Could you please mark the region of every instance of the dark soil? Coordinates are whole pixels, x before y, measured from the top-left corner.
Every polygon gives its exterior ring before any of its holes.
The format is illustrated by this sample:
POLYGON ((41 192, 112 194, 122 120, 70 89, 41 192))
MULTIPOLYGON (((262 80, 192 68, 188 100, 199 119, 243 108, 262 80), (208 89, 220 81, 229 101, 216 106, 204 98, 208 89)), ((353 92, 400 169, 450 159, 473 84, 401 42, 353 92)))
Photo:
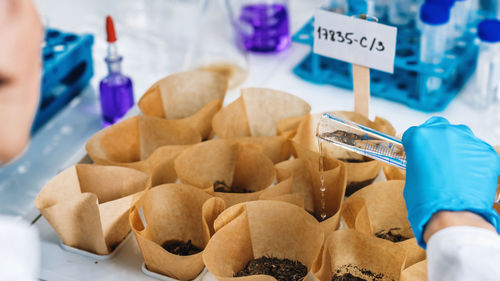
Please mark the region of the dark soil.
POLYGON ((168 240, 162 244, 162 247, 169 252, 176 255, 184 256, 193 255, 198 253, 202 251, 203 250, 193 245, 189 239, 187 243, 182 241, 176 240, 168 240))
POLYGON ((306 276, 308 272, 308 268, 298 261, 294 261, 287 259, 283 259, 268 257, 263 257, 256 259, 252 260, 241 270, 234 275, 234 277, 239 277, 262 274, 271 276, 275 278, 279 281, 296 281, 303 280, 306 276))
POLYGON ((214 190, 215 192, 232 193, 253 193, 254 191, 243 188, 235 187, 231 187, 227 185, 224 181, 217 181, 213 183, 214 190))
POLYGON ((360 182, 353 182, 347 185, 345 195, 348 196, 352 195, 355 192, 366 186, 370 185, 376 179, 368 179, 368 180, 360 182))
POLYGON ((356 140, 362 140, 363 138, 362 136, 344 131, 340 130, 337 130, 337 131, 326 133, 323 134, 322 137, 331 138, 335 139, 340 142, 349 144, 350 145, 354 146, 356 140))
POLYGON ((341 161, 349 163, 362 163, 371 161, 374 160, 369 158, 365 158, 361 160, 357 159, 338 159, 341 161))
POLYGON ((383 230, 376 233, 374 234, 379 238, 380 238, 394 242, 400 242, 406 240, 410 238, 403 237, 401 234, 394 233, 393 231, 401 229, 399 228, 391 228, 390 230, 386 231, 383 230))
POLYGON ((377 274, 369 270, 360 268, 354 265, 345 265, 338 269, 333 274, 332 281, 379 281, 383 279, 385 275, 381 273, 377 274), (363 278, 355 276, 350 272, 357 272, 363 275, 363 278))
POLYGON ((347 273, 342 275, 337 275, 337 274, 332 277, 332 281, 368 281, 368 280, 351 275, 353 274, 347 273))

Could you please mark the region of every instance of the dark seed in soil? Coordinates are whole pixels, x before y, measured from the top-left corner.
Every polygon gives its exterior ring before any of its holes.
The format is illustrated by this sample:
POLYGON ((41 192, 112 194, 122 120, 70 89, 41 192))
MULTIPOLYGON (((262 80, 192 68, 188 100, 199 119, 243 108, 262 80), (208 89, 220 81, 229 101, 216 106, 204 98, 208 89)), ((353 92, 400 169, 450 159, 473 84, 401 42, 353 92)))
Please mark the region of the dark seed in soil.
POLYGON ((271 276, 280 281, 296 281, 303 280, 306 275, 307 275, 308 271, 307 267, 298 261, 294 261, 287 259, 282 259, 270 257, 263 257, 256 259, 252 260, 241 270, 234 275, 234 277, 239 277, 262 274, 271 276))
POLYGON ((224 181, 217 181, 213 183, 214 190, 215 192, 232 193, 250 193, 254 192, 254 191, 243 188, 235 187, 231 187, 227 185, 224 181))
POLYGON ((401 229, 399 228, 391 228, 389 231, 385 231, 383 230, 376 233, 374 234, 379 238, 380 238, 394 242, 399 242, 407 240, 409 238, 404 237, 400 234, 394 233, 393 231, 401 229))
POLYGON ((168 240, 162 244, 162 247, 169 252, 176 255, 185 256, 196 254, 202 251, 203 250, 193 245, 189 239, 187 243, 182 241, 176 240, 168 240))

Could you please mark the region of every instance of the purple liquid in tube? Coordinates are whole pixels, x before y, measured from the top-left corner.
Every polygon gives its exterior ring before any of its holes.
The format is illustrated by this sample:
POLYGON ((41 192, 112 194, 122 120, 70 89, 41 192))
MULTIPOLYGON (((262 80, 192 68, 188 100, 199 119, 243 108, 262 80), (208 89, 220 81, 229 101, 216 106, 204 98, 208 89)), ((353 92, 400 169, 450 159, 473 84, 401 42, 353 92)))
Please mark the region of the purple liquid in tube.
POLYGON ((277 52, 285 49, 290 45, 289 22, 287 7, 280 4, 252 4, 243 7, 239 18, 240 22, 240 26, 239 31, 246 49, 250 51, 259 52, 277 52))
POLYGON ((108 65, 114 64, 115 68, 110 66, 110 74, 101 81, 100 86, 100 97, 103 122, 103 126, 106 127, 115 123, 123 117, 134 104, 133 88, 131 79, 125 76, 119 71, 119 64, 121 61, 121 56, 119 60, 110 62, 107 59, 108 65), (118 67, 115 67, 117 63, 118 67))

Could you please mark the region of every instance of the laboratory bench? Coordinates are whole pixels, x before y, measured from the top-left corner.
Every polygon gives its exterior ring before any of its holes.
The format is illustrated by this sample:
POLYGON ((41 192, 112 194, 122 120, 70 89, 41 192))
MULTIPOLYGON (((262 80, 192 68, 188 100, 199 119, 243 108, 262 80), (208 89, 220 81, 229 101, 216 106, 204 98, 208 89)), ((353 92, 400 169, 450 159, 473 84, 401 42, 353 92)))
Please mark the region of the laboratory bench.
MULTIPOLYGON (((145 275, 141 270, 143 259, 134 237, 130 237, 112 259, 100 261, 67 252, 61 248, 59 239, 54 231, 33 205, 33 201, 44 184, 61 171, 81 161, 86 155, 84 146, 88 138, 101 129, 100 108, 97 90, 98 82, 107 72, 104 60, 106 49, 104 30, 104 16, 111 12, 117 23, 120 50, 124 57, 123 71, 133 79, 136 102, 155 81, 165 76, 182 70, 181 53, 185 49, 176 45, 171 34, 166 34, 168 29, 182 29, 182 13, 149 8, 145 3, 156 3, 160 0, 148 1, 127 0, 117 1, 82 0, 78 1, 38 0, 37 4, 45 24, 51 27, 79 33, 93 33, 96 39, 93 52, 95 75, 88 87, 34 136, 25 154, 13 164, 0 170, 0 213, 18 217, 33 223, 40 233, 42 253, 40 279, 53 281, 62 280, 157 280, 145 275), (160 22, 165 12, 163 25, 151 27, 145 16, 148 12, 159 14, 154 19, 160 22)), ((240 87, 263 87, 277 89, 296 95, 311 104, 313 113, 335 110, 353 110, 353 92, 331 86, 312 84, 297 77, 291 71, 309 52, 309 46, 293 44, 286 50, 275 54, 248 54, 249 76, 241 86, 228 92, 224 104, 228 104, 238 98, 240 87)), ((477 135, 493 145, 499 145, 500 141, 494 131, 485 127, 485 112, 476 110, 470 107, 465 96, 466 88, 443 112, 425 113, 411 109, 404 105, 373 97, 370 106, 370 117, 380 116, 388 119, 400 134, 411 126, 421 124, 433 115, 445 116, 450 122, 469 125, 477 135)), ((290 8, 292 33, 297 31, 310 17, 322 1, 291 0, 290 8)), ((138 114, 139 108, 135 107, 127 114, 131 116, 138 114)), ((207 274, 203 280, 215 280, 211 275, 207 274)), ((177 9, 185 9, 182 4, 177 4, 177 9)), ((188 8, 194 1, 185 1, 188 8)))

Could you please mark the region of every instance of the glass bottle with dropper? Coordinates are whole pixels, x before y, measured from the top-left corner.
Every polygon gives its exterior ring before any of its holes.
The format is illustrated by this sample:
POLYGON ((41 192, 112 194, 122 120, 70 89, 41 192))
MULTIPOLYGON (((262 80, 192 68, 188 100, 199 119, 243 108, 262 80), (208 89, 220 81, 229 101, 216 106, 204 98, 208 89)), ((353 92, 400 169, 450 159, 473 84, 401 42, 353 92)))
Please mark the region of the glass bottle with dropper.
POLYGON ((113 124, 122 118, 134 104, 133 85, 131 79, 121 73, 121 64, 123 57, 118 54, 117 45, 117 39, 113 21, 111 16, 106 16, 106 27, 108 47, 105 61, 108 67, 108 74, 100 83, 100 97, 103 122, 103 126, 106 127, 113 124))

